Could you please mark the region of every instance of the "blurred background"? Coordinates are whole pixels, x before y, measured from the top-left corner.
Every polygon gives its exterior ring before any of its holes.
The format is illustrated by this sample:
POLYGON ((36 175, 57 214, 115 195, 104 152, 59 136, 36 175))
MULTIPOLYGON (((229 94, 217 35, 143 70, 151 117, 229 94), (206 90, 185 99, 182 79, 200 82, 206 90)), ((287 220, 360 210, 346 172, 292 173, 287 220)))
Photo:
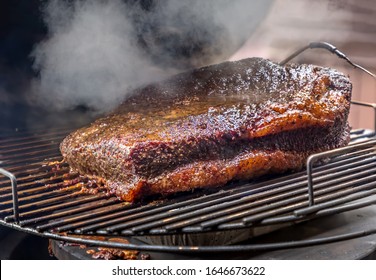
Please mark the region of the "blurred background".
MULTIPOLYGON (((163 1, 141 0, 137 1, 117 0, 76 1, 70 0, 63 1, 18 0, 16 1, 0 1, 0 135, 20 129, 32 129, 41 125, 54 126, 70 121, 79 124, 111 110, 131 89, 169 76, 179 72, 208 64, 257 56, 279 62, 299 48, 313 41, 326 41, 336 46, 352 60, 376 73, 376 6, 374 0, 242 0, 229 1, 221 0, 163 1)), ((324 50, 309 50, 293 60, 298 63, 310 63, 336 68, 349 75, 353 83, 353 99, 366 102, 376 102, 376 81, 324 50)), ((0 258, 48 258, 47 240, 0 227, 0 258)), ((374 118, 372 110, 367 108, 352 106, 350 117, 352 128, 374 128, 374 118)))
MULTIPOLYGON (((276 61, 280 61, 287 57, 295 50, 312 41, 325 41, 331 43, 341 50, 353 61, 365 67, 375 74, 376 70, 376 1, 370 0, 275 0, 272 5, 265 19, 247 41, 231 58, 235 60, 250 56, 259 56, 269 58, 276 61)), ((310 63, 335 68, 349 75, 353 83, 353 100, 368 102, 376 102, 376 81, 368 75, 352 67, 325 50, 309 50, 292 61, 300 63, 310 63)), ((351 106, 350 123, 354 128, 374 128, 374 114, 371 108, 351 106)))

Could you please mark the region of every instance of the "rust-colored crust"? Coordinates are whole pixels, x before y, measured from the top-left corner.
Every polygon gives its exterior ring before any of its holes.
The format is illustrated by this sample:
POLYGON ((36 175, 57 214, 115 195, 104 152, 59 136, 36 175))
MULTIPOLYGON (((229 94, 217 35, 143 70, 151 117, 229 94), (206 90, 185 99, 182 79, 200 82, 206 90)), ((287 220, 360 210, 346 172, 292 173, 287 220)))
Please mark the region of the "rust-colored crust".
POLYGON ((311 65, 292 65, 282 66, 261 58, 250 58, 244 60, 205 67, 175 76, 168 80, 139 89, 109 116, 99 119, 89 126, 73 132, 61 144, 62 155, 74 171, 106 179, 108 185, 118 196, 127 201, 132 201, 145 195, 158 193, 167 194, 202 187, 220 186, 233 179, 248 179, 265 174, 301 168, 308 154, 345 145, 349 142, 347 118, 350 106, 351 84, 348 78, 335 70, 311 65))

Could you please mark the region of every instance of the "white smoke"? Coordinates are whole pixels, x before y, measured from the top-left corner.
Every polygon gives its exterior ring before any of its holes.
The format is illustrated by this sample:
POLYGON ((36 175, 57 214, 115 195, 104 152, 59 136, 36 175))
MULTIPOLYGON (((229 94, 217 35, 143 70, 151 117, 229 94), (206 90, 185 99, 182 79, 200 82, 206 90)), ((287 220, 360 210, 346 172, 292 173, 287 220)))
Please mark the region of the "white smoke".
POLYGON ((144 58, 128 35, 131 33, 130 24, 126 17, 125 5, 120 1, 114 0, 106 2, 94 1, 76 2, 70 5, 60 1, 51 1, 46 7, 46 21, 50 35, 48 39, 39 45, 32 54, 35 59, 34 67, 40 71, 40 79, 36 85, 36 92, 47 105, 56 106, 60 109, 82 104, 100 111, 107 110, 118 102, 121 97, 120 93, 125 93, 130 85, 137 86, 147 77, 149 81, 160 77, 164 74, 158 71, 144 58), (140 75, 141 68, 144 74, 140 75))
POLYGON ((34 68, 38 74, 38 79, 33 82, 34 101, 53 109, 69 109, 82 104, 100 113, 110 110, 126 97, 127 92, 132 88, 161 79, 188 68, 225 59, 235 47, 239 46, 262 18, 266 11, 270 1, 259 0, 255 1, 240 0, 234 1, 181 1, 173 0, 157 2, 152 13, 146 13, 141 10, 140 5, 127 3, 119 0, 66 1, 52 0, 47 3, 43 10, 43 17, 48 30, 48 35, 41 43, 37 45, 31 55, 34 60, 34 68), (179 51, 184 52, 187 46, 189 52, 186 56, 192 56, 189 64, 176 55, 179 51), (196 55, 194 41, 199 42, 203 47, 196 55), (135 24, 135 22, 147 22, 147 25, 135 24), (185 37, 181 35, 181 31, 189 35, 185 37), (189 50, 190 39, 193 49, 189 50), (144 47, 140 43, 140 37, 143 41, 144 47))

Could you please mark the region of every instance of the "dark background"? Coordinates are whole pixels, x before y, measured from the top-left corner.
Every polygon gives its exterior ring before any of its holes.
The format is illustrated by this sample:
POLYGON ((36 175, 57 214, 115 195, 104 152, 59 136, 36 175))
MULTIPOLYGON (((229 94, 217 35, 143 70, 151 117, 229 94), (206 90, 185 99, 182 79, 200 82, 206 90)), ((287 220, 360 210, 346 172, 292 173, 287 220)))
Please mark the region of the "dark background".
POLYGON ((0 114, 1 125, 2 129, 9 129, 25 125, 25 118, 27 118, 28 112, 27 105, 25 101, 30 78, 36 75, 32 69, 32 62, 29 56, 34 44, 42 40, 46 33, 46 29, 40 16, 39 10, 44 1, 32 0, 26 1, 1 1, 0 4, 0 98, 1 107, 0 114))

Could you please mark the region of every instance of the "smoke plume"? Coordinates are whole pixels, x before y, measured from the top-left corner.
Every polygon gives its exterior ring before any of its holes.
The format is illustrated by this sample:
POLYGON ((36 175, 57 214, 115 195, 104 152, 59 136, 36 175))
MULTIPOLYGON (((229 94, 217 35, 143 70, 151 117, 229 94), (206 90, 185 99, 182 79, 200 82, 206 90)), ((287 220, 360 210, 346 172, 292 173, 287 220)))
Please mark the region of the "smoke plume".
POLYGON ((166 77, 183 70, 224 60, 243 43, 264 16, 271 1, 258 0, 254 1, 241 0, 233 1, 216 0, 206 1, 180 1, 176 0, 162 1, 122 1, 118 0, 74 1, 51 0, 42 8, 43 18, 48 30, 48 36, 35 47, 31 55, 34 62, 33 66, 38 76, 33 85, 34 101, 54 110, 70 109, 79 106, 84 106, 100 113, 110 110, 126 97, 131 89, 166 77))

